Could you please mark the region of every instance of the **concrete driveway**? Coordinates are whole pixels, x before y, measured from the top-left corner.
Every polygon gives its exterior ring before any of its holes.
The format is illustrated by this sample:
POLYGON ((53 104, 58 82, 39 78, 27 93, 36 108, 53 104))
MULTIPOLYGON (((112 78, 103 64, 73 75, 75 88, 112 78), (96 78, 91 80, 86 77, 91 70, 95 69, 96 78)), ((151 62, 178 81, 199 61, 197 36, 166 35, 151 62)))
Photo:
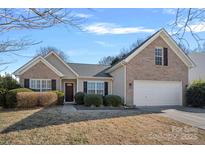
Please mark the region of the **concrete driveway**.
POLYGON ((186 107, 175 106, 172 106, 168 107, 141 107, 140 110, 156 113, 158 113, 166 117, 168 117, 175 120, 182 122, 189 125, 203 129, 205 129, 205 109, 196 108, 186 107))

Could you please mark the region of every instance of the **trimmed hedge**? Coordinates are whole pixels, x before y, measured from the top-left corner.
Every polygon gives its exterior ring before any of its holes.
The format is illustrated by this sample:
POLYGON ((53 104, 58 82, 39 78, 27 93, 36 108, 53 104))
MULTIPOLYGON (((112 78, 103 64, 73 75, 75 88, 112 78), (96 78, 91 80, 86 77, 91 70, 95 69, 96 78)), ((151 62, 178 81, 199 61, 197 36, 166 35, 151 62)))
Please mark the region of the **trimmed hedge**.
POLYGON ((8 108, 15 108, 17 105, 17 98, 16 97, 17 93, 22 92, 32 92, 32 90, 25 88, 16 88, 18 89, 9 90, 6 95, 6 101, 3 105, 3 107, 8 108))
POLYGON ((45 107, 54 105, 59 104, 58 100, 58 96, 56 92, 19 92, 16 97, 17 99, 17 103, 16 107, 21 108, 26 108, 41 107, 45 107))
POLYGON ((81 92, 77 92, 75 95, 75 101, 76 103, 81 105, 84 104, 84 99, 85 93, 81 92))
POLYGON ((104 97, 104 102, 103 102, 105 106, 112 106, 117 107, 123 105, 123 102, 120 96, 116 95, 108 95, 104 97))
POLYGON ((7 90, 3 88, 0 88, 0 106, 4 106, 3 105, 6 101, 6 96, 7 90))
POLYGON ((30 89, 26 88, 17 88, 15 89, 10 90, 7 92, 18 92, 16 93, 21 92, 34 92, 30 89))
POLYGON ((51 91, 55 93, 56 93, 58 98, 58 102, 57 105, 63 105, 64 103, 64 93, 61 91, 51 91))
POLYGON ((201 107, 205 106, 205 81, 199 80, 198 81, 194 81, 187 89, 186 93, 186 97, 187 105, 189 105, 195 107, 201 107))
POLYGON ((102 95, 94 94, 86 94, 84 97, 84 103, 86 106, 90 106, 93 105, 97 107, 98 107, 103 104, 103 99, 102 95))

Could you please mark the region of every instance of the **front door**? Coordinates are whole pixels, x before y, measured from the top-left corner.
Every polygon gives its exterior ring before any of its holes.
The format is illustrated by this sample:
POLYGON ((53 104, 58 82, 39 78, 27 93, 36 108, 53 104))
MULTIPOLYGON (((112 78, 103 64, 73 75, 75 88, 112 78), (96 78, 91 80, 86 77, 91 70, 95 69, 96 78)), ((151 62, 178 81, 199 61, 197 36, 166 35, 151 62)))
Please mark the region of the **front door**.
POLYGON ((68 102, 73 102, 73 83, 65 83, 65 101, 68 102))

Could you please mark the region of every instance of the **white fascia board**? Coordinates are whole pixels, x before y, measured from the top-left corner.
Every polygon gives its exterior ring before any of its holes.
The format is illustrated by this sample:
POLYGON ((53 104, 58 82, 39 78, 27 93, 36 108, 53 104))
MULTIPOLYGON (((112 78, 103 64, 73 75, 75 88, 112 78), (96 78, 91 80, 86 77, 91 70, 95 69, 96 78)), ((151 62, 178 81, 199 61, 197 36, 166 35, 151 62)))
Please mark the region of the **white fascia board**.
POLYGON ((175 51, 175 52, 182 60, 189 68, 195 67, 196 65, 191 59, 189 56, 184 53, 184 51, 182 51, 182 50, 173 39, 165 30, 163 30, 163 34, 165 34, 166 36, 166 37, 165 39, 163 35, 162 36, 165 40, 166 42, 167 40, 167 45, 168 43, 170 47, 173 48, 173 46, 168 42, 171 42, 178 50, 180 55, 179 56, 176 52, 176 50, 172 50, 174 51, 175 51))
POLYGON ((47 61, 43 58, 41 58, 44 63, 52 70, 61 77, 64 76, 64 75, 53 66, 47 61))
POLYGON ((125 60, 126 64, 128 62, 138 54, 152 42, 157 38, 158 38, 160 35, 163 39, 169 46, 185 64, 186 65, 190 68, 194 67, 195 65, 192 60, 188 57, 189 56, 185 54, 176 43, 167 32, 163 29, 156 34, 149 40, 135 51, 135 52, 126 58, 125 60), (178 53, 176 50, 176 49, 179 51, 178 53), (173 47, 174 45, 175 47, 175 48, 173 47))
POLYGON ((20 75, 20 72, 26 68, 27 66, 28 68, 30 64, 33 63, 41 57, 42 56, 38 56, 36 57, 25 64, 14 72, 11 74, 14 74, 16 76, 20 75))
POLYGON ((42 57, 40 56, 38 57, 37 57, 25 65, 21 68, 15 72, 14 71, 14 75, 18 76, 22 74, 35 65, 39 62, 42 62, 53 71, 59 76, 61 77, 64 75, 60 72, 48 62, 42 57))
POLYGON ((104 80, 102 79, 108 80, 106 79, 112 80, 114 78, 110 77, 99 77, 85 76, 79 76, 78 79, 88 78, 89 79, 101 79, 104 80))
POLYGON ((150 39, 140 47, 137 49, 130 55, 125 59, 126 64, 127 63, 138 54, 142 51, 143 51, 144 47, 145 48, 152 42, 157 38, 158 38, 159 34, 161 33, 159 32, 156 34, 150 39))
POLYGON ((110 73, 123 66, 126 64, 125 60, 122 60, 122 61, 118 63, 104 72, 109 73, 110 73))
POLYGON ((55 52, 52 51, 48 53, 44 58, 48 57, 49 55, 54 54, 65 66, 69 69, 78 77, 80 75, 78 73, 74 71, 71 67, 62 60, 63 59, 59 57, 55 52))

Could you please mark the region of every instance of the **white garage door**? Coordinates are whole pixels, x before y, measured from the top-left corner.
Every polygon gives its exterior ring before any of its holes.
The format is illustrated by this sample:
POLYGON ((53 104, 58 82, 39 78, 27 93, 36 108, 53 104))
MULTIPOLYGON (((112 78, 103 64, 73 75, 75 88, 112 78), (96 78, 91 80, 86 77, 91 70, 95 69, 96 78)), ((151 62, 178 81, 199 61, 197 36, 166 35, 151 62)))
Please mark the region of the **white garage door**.
POLYGON ((142 80, 135 80, 134 83, 134 105, 139 106, 156 106, 175 105, 182 105, 182 82, 172 81, 160 81, 142 80))

